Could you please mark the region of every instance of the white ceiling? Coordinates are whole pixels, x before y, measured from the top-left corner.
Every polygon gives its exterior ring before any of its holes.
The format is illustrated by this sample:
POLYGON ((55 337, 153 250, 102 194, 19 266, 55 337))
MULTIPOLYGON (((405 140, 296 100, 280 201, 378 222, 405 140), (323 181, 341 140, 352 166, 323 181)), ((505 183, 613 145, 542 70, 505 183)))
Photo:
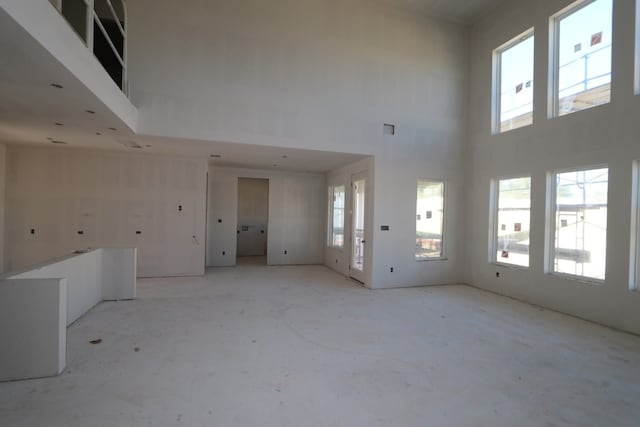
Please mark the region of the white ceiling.
POLYGON ((403 8, 441 18, 464 25, 470 25, 505 0, 374 0, 403 8))
POLYGON ((211 163, 227 166, 320 173, 363 159, 363 155, 212 141, 199 141, 136 135, 92 93, 8 15, 0 8, 0 50, 2 54, 0 67, 0 143, 43 146, 59 149, 78 148, 207 158, 211 163), (52 87, 53 83, 64 86, 60 88, 52 87), (54 144, 53 141, 61 141, 67 144, 54 144))
MULTIPOLYGON (((304 150, 213 141, 195 141, 153 137, 136 135, 93 94, 10 17, 0 9, 0 49, 2 56, 0 69, 0 142, 55 147, 59 149, 74 148, 84 148, 188 156, 203 156, 220 165, 239 167, 268 168, 296 171, 323 172, 361 159, 364 155, 304 150), (52 87, 52 83, 61 84, 63 89, 52 87), (51 141, 62 141, 67 143, 53 145, 51 141), (213 154, 221 157, 210 158, 213 154)), ((501 0, 373 0, 387 3, 399 7, 444 18, 458 23, 469 24, 482 15, 487 9, 495 6, 501 0)))

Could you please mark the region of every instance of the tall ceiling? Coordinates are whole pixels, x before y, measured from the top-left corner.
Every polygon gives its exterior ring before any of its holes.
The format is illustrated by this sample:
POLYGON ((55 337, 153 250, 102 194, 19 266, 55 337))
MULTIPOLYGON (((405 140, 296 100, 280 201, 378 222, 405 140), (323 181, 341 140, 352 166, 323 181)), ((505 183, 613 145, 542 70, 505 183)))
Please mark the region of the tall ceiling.
POLYGON ((222 141, 201 141, 136 134, 109 109, 82 83, 4 11, 0 8, 0 50, 3 54, 0 67, 0 143, 47 147, 58 149, 75 148, 178 156, 201 157, 208 158, 211 163, 221 166, 315 173, 320 173, 343 166, 363 158, 362 154, 346 153, 233 143, 222 141))
MULTIPOLYGON (((227 143, 220 141, 191 141, 136 135, 122 122, 90 91, 71 74, 4 11, 0 9, 0 47, 3 53, 3 59, 0 63, 0 98, 4 100, 0 106, 0 142, 51 146, 54 142, 59 150, 68 147, 210 157, 211 161, 222 165, 261 168, 276 168, 313 172, 322 172, 360 159, 364 155, 290 149, 227 143), (51 84, 59 84, 63 88, 56 88, 51 84)), ((370 0, 437 17, 464 25, 470 25, 503 0, 370 0)))
POLYGON ((465 25, 470 25, 490 10, 494 8, 505 0, 376 0, 399 7, 427 14, 454 22, 465 25))

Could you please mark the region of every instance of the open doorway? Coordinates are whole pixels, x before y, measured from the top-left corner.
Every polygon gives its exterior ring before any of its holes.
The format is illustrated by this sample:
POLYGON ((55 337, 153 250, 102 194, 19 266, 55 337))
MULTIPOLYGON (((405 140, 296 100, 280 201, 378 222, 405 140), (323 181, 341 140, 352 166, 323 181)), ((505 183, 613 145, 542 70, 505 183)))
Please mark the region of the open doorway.
POLYGON ((366 173, 361 173, 352 176, 352 194, 351 217, 351 250, 350 277, 364 284, 365 281, 365 215, 366 173))
POLYGON ((238 178, 237 245, 237 265, 251 264, 262 265, 267 265, 268 220, 269 192, 269 179, 238 178))

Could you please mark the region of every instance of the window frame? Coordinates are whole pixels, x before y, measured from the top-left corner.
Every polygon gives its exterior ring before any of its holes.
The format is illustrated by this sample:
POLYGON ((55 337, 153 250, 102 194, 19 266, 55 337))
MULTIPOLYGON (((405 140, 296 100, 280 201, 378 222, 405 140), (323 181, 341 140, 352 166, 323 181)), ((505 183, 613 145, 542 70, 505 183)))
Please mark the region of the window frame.
POLYGON ((326 244, 328 248, 334 249, 339 251, 343 251, 345 247, 346 233, 345 235, 347 204, 346 206, 347 194, 347 186, 344 184, 330 184, 328 187, 328 202, 327 229, 326 244), (343 222, 342 226, 343 230, 343 241, 341 246, 333 244, 334 230, 334 207, 335 199, 334 201, 335 189, 341 187, 344 189, 345 198, 343 210, 343 222))
MULTIPOLYGON (((599 0, 577 0, 550 16, 549 21, 549 56, 548 89, 548 119, 553 119, 573 114, 575 113, 610 104, 613 99, 613 93, 612 89, 613 83, 613 44, 614 40, 612 40, 611 73, 611 78, 609 100, 607 103, 597 105, 584 109, 560 115, 559 88, 560 62, 560 54, 559 50, 560 40, 560 21, 574 13, 578 12, 599 0)), ((615 23, 612 14, 612 30, 615 23)), ((612 1, 615 8, 615 1, 612 1)))
POLYGON ((414 261, 419 262, 442 261, 447 260, 447 241, 446 237, 447 217, 448 207, 447 209, 448 193, 448 184, 447 180, 442 179, 422 178, 418 178, 416 182, 415 191, 414 220, 414 241, 417 236, 418 231, 417 226, 417 220, 416 215, 418 199, 417 194, 417 190, 421 182, 442 184, 442 210, 441 233, 440 256, 436 257, 417 258, 414 248, 414 261))
MULTIPOLYGON (((556 232, 557 200, 557 174, 603 169, 610 171, 609 165, 605 163, 601 164, 593 164, 560 169, 555 170, 547 173, 547 201, 545 235, 545 274, 592 285, 604 285, 607 278, 607 269, 608 261, 605 255, 605 278, 601 279, 555 271, 556 232)), ((605 240, 608 240, 609 235, 608 231, 609 219, 609 180, 608 178, 607 189, 607 231, 605 240)), ((607 251, 609 247, 607 244, 607 251)))
POLYGON ((492 64, 493 68, 492 77, 492 118, 491 131, 492 135, 496 135, 533 125, 533 115, 535 108, 535 96, 532 100, 532 122, 526 125, 516 128, 501 131, 501 118, 502 114, 501 110, 502 96, 501 90, 502 84, 502 54, 506 51, 515 46, 526 41, 530 38, 534 38, 534 75, 533 86, 535 90, 535 27, 531 27, 513 38, 494 49, 492 53, 492 64))
POLYGON ((498 228, 499 220, 498 222, 499 209, 500 181, 525 178, 529 178, 530 182, 530 191, 529 198, 530 202, 529 213, 529 223, 531 228, 532 223, 531 219, 533 204, 533 176, 530 174, 513 175, 503 176, 491 179, 490 186, 489 241, 489 263, 498 266, 518 270, 527 270, 531 269, 531 240, 529 246, 529 266, 523 266, 515 264, 499 262, 497 255, 497 251, 499 247, 498 228))

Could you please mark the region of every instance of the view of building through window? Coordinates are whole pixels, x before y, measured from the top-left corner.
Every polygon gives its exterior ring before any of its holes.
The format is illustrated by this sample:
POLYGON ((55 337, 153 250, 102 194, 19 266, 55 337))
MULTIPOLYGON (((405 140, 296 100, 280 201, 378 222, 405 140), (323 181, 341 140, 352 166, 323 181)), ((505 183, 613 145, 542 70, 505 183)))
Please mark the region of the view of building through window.
POLYGON ((606 260, 607 212, 608 184, 608 168, 573 171, 556 174, 555 215, 555 242, 553 256, 553 268, 554 272, 602 280, 605 278, 606 260))
POLYGON ((516 38, 515 42, 508 43, 505 48, 496 50, 495 59, 499 65, 499 81, 496 85, 499 89, 498 99, 499 105, 498 111, 499 115, 496 128, 499 133, 532 124, 533 118, 534 58, 534 36, 532 30, 516 38))
POLYGON ((559 16, 556 21, 557 77, 556 87, 557 115, 563 115, 582 110, 610 102, 610 96, 612 45, 612 20, 613 0, 595 0, 559 16))
POLYGON ((416 250, 415 255, 418 260, 433 258, 442 258, 443 254, 444 205, 444 198, 445 184, 441 182, 419 180, 417 190, 416 217, 416 250))
POLYGON ((495 262, 525 267, 529 266, 530 211, 531 205, 531 177, 526 177, 499 180, 497 184, 497 196, 494 237, 495 262))
POLYGON ((329 228, 330 232, 328 246, 342 248, 344 245, 344 224, 345 202, 345 188, 344 184, 339 186, 334 186, 329 188, 329 198, 330 202, 329 207, 329 228))

